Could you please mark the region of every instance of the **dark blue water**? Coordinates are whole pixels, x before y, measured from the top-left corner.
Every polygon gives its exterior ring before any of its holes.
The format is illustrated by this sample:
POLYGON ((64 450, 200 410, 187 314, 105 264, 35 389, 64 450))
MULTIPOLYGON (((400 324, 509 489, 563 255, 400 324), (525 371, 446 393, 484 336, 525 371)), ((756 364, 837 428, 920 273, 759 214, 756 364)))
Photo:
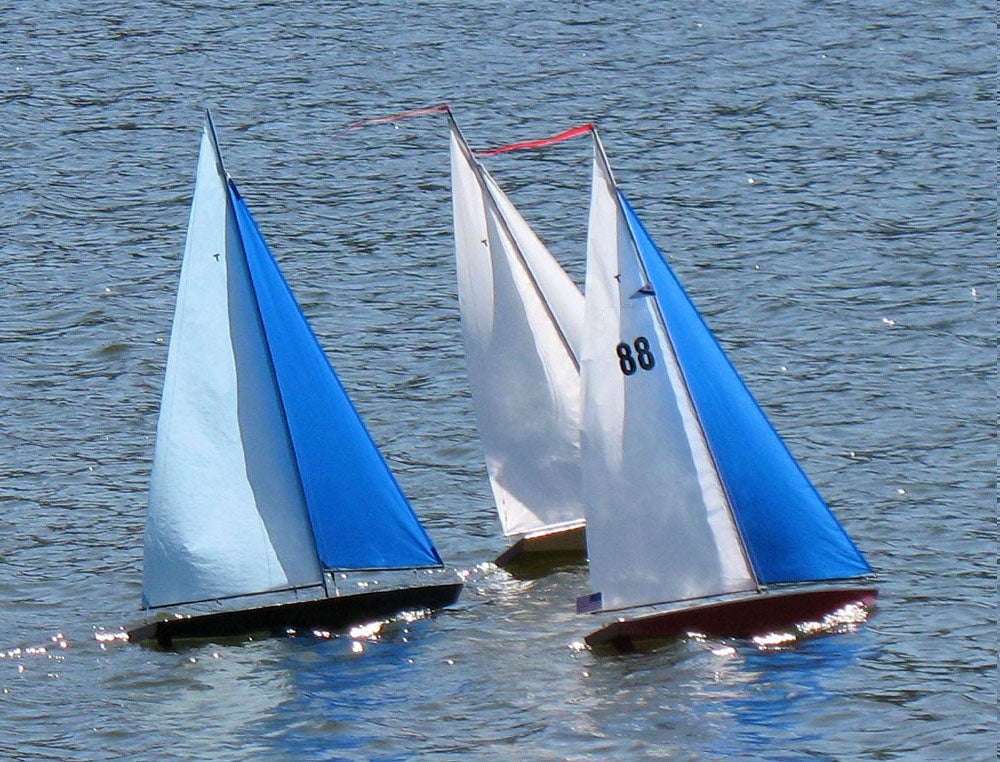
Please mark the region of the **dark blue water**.
MULTIPOLYGON (((0 188, 0 757, 11 759, 440 759, 981 760, 996 756, 996 9, 984 3, 794 2, 788 4, 483 2, 345 3, 59 2, 0 4, 0 188), (434 117, 343 135, 352 121, 444 101, 451 103, 470 140, 481 147, 547 135, 596 119, 620 183, 773 421, 880 575, 881 610, 856 631, 775 648, 720 641, 684 641, 638 656, 600 656, 578 646, 597 620, 572 614, 572 599, 588 590, 585 569, 570 569, 533 582, 519 582, 485 563, 503 548, 476 438, 461 354, 452 254, 446 124, 434 117), (324 345, 443 555, 469 575, 463 601, 434 618, 390 623, 369 637, 271 641, 160 654, 105 638, 138 618, 144 504, 161 381, 204 105, 213 107, 227 161, 324 345)), ((493 159, 489 165, 574 276, 582 275, 590 152, 585 141, 493 159)))

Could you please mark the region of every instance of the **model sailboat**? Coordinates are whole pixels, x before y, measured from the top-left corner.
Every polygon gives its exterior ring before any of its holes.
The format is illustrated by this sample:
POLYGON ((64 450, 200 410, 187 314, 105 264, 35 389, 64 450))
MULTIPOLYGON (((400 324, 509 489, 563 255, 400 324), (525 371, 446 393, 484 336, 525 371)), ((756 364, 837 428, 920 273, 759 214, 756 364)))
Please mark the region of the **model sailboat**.
POLYGON ((455 239, 460 309, 469 381, 490 483, 504 533, 513 543, 495 562, 512 568, 569 557, 582 559, 585 548, 579 446, 580 416, 580 347, 583 334, 584 300, 580 291, 483 166, 475 158, 449 111, 455 239))
POLYGON ((847 605, 874 606, 877 591, 861 579, 872 571, 765 417, 616 184, 596 130, 586 276, 586 313, 582 355, 583 415, 581 452, 592 594, 577 600, 578 611, 613 612, 617 620, 588 636, 587 643, 628 647, 637 640, 696 632, 714 636, 748 637, 818 620, 847 605))
POLYGON ((350 401, 286 283, 235 183, 224 170, 210 116, 206 117, 165 376, 150 489, 144 552, 143 605, 149 612, 182 611, 129 632, 130 640, 154 639, 167 646, 175 639, 339 629, 357 622, 388 617, 405 610, 431 609, 454 603, 462 587, 444 565, 350 401), (421 583, 340 595, 336 586, 353 572, 375 572, 419 569, 421 583))

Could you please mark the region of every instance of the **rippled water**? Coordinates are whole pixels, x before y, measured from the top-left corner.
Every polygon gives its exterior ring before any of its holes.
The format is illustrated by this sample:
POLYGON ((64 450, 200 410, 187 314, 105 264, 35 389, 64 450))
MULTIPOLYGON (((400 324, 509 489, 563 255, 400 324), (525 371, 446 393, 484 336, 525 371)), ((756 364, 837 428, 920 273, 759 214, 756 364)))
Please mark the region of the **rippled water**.
MULTIPOLYGON (((789 4, 485 2, 481 3, 101 2, 0 4, 4 44, 0 82, 0 509, 0 758, 439 759, 994 759, 996 752, 996 136, 994 8, 983 3, 793 2, 789 4), (718 641, 674 643, 642 656, 599 656, 575 645, 597 620, 572 614, 572 599, 588 590, 583 568, 523 583, 483 563, 503 548, 482 466, 462 364, 454 283, 445 123, 432 118, 342 135, 355 119, 449 101, 474 145, 490 145, 549 134, 596 119, 622 186, 791 447, 881 575, 881 610, 858 631, 775 649, 718 641), (204 105, 213 106, 228 163, 349 390, 445 557, 471 574, 461 604, 430 619, 394 622, 370 637, 269 641, 162 654, 102 638, 138 618, 144 504, 160 386, 204 105)), ((581 275, 590 164, 586 141, 497 159, 489 164, 574 275, 581 275)))

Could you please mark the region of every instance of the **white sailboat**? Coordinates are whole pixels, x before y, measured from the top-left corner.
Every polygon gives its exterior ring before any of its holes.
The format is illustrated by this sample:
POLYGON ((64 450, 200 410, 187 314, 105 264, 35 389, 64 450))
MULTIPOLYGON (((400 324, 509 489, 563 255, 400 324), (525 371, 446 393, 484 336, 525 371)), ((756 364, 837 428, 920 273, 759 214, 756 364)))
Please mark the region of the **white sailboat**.
POLYGON ((468 375, 489 478, 503 532, 513 543, 495 562, 511 569, 534 563, 574 558, 582 560, 585 548, 579 446, 580 418, 580 386, 579 363, 584 314, 584 296, 472 152, 449 110, 451 143, 451 166, 459 300, 468 375))
POLYGON ((595 129, 592 194, 587 253, 585 330, 582 342, 582 473, 592 594, 577 600, 578 611, 611 613, 615 620, 586 637, 589 645, 609 643, 626 649, 638 640, 695 632, 720 636, 749 636, 816 620, 851 603, 874 607, 877 591, 864 580, 871 569, 773 429, 618 188, 595 129))
POLYGON ((131 641, 154 640, 165 646, 177 639, 339 628, 409 610, 438 608, 455 602, 462 588, 443 563, 360 419, 294 298, 235 184, 223 166, 211 117, 206 115, 163 390, 152 473, 144 551, 143 606, 154 619, 129 633, 131 641), (423 578, 391 589, 369 586, 365 592, 339 595, 336 576, 416 569, 423 578))

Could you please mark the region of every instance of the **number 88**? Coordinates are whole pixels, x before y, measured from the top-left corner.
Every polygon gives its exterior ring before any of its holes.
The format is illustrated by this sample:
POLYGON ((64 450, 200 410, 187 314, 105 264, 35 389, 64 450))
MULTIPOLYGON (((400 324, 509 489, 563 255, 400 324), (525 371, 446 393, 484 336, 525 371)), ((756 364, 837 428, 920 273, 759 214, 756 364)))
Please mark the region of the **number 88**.
POLYGON ((632 346, 625 342, 619 343, 616 347, 616 353, 622 373, 627 376, 634 374, 638 368, 649 371, 655 366, 655 358, 651 351, 648 339, 644 336, 639 336, 633 342, 632 346), (633 345, 635 350, 635 358, 632 354, 633 345))

